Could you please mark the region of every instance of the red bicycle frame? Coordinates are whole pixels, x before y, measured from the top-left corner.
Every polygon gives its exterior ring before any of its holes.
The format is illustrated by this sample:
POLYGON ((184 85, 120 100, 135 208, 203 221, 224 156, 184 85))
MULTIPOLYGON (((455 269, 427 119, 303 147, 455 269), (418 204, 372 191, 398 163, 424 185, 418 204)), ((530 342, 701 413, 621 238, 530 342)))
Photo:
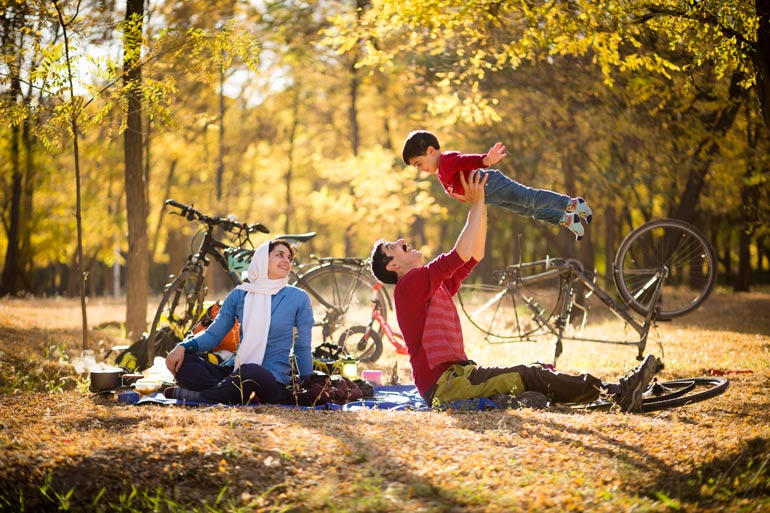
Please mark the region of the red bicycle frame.
POLYGON ((364 340, 368 340, 375 320, 379 323, 387 338, 394 347, 395 347, 397 354, 407 355, 409 354, 406 346, 400 341, 403 341, 403 337, 401 333, 395 332, 380 313, 380 300, 377 293, 383 284, 379 282, 373 287, 375 292, 372 302, 372 315, 370 321, 364 334, 364 340))

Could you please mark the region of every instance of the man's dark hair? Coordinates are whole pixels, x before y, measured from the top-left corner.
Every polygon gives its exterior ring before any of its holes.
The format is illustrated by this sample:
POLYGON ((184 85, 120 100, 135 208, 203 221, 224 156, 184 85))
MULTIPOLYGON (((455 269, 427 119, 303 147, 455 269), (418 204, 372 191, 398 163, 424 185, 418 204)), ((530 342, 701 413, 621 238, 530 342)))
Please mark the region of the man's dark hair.
POLYGON ((405 164, 409 165, 411 159, 427 154, 427 149, 431 146, 438 150, 440 149, 439 141, 433 133, 423 130, 417 130, 410 133, 407 137, 404 143, 402 153, 402 158, 405 164))
POLYGON ((385 242, 383 239, 379 239, 374 245, 370 258, 371 273, 380 281, 387 284, 396 284, 398 280, 398 276, 396 272, 386 269, 387 265, 393 258, 393 257, 386 255, 383 250, 385 242))

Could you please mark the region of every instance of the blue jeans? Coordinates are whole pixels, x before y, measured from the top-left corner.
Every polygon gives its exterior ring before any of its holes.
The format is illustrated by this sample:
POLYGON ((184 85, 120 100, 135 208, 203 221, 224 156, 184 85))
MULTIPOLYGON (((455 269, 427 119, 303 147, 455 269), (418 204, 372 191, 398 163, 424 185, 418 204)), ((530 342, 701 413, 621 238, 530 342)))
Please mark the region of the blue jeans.
POLYGON ((485 189, 486 204, 490 206, 502 207, 522 216, 530 217, 556 225, 560 223, 571 198, 566 195, 543 189, 536 189, 520 184, 497 170, 491 169, 486 171, 488 177, 485 189))
POLYGON ((181 387, 200 392, 201 401, 214 404, 256 404, 263 403, 276 404, 291 403, 292 396, 286 385, 277 381, 272 373, 260 365, 256 364, 247 364, 241 365, 238 371, 234 371, 233 367, 217 365, 200 356, 187 353, 175 377, 176 382, 181 387))

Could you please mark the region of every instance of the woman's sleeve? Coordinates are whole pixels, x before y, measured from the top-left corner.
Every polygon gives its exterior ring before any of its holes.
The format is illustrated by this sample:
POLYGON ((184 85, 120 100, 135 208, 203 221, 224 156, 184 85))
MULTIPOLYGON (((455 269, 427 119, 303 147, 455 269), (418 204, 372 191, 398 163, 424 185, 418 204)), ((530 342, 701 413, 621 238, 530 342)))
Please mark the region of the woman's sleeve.
POLYGON ((226 297, 217 315, 207 329, 202 331, 180 343, 185 349, 185 353, 201 353, 210 351, 217 347, 226 334, 232 329, 236 318, 236 306, 239 295, 230 292, 226 297))
POLYGON ((302 299, 297 310, 296 319, 297 337, 294 344, 294 352, 301 379, 308 376, 313 373, 312 360, 312 329, 314 322, 312 307, 309 296, 306 292, 301 291, 301 295, 302 299))

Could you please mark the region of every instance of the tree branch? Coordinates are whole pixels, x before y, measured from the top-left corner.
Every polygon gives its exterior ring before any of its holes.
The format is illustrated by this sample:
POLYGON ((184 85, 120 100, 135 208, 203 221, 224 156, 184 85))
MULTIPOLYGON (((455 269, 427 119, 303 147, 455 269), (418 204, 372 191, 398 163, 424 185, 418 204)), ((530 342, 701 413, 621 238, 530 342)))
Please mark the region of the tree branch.
POLYGON ((748 56, 753 59, 757 52, 756 43, 748 39, 741 33, 730 27, 723 24, 712 14, 707 13, 697 14, 693 11, 687 11, 650 4, 646 4, 642 7, 648 11, 646 14, 642 14, 635 16, 635 22, 643 24, 658 17, 671 17, 685 19, 691 21, 713 26, 715 27, 726 36, 733 38, 742 43, 741 47, 748 56))

